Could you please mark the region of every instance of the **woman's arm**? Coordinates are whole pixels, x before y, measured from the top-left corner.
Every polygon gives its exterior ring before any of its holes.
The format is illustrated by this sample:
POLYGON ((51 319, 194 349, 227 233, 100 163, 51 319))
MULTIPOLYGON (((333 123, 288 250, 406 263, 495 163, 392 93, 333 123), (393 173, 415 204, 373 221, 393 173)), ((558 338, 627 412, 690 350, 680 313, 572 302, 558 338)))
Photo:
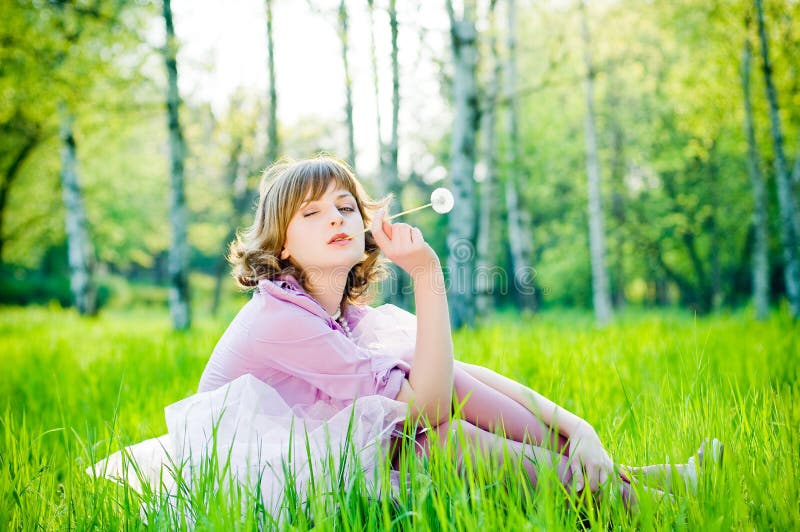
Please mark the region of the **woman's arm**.
POLYGON ((408 380, 401 389, 398 400, 411 403, 413 413, 415 405, 418 410, 414 413, 424 415, 433 426, 448 420, 452 398, 453 368, 453 348, 450 330, 449 314, 445 292, 443 274, 437 260, 428 271, 421 270, 412 276, 414 283, 415 303, 417 311, 417 328, 414 358, 408 380))
POLYGON ((414 357, 408 379, 403 385, 396 400, 410 403, 413 415, 425 417, 430 424, 437 425, 449 418, 453 384, 453 348, 444 279, 439 258, 426 242, 418 229, 402 223, 392 224, 383 221, 384 213, 379 210, 372 222, 372 233, 377 243, 386 256, 409 274, 413 280, 417 317, 417 332, 414 357))

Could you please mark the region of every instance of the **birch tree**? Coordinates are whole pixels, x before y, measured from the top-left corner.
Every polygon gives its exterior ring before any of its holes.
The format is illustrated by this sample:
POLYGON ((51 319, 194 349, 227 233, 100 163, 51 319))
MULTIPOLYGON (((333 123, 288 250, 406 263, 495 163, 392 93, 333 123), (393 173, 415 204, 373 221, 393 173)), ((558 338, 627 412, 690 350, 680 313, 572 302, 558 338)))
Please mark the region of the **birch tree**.
POLYGON ((608 252, 614 256, 610 266, 611 282, 611 297, 615 309, 619 309, 625 306, 625 289, 626 277, 625 270, 624 231, 626 219, 625 214, 625 189, 624 181, 626 161, 625 148, 625 133, 622 125, 616 116, 621 111, 621 102, 616 90, 608 89, 606 105, 607 105, 611 119, 609 123, 611 148, 612 153, 610 166, 611 188, 611 215, 614 226, 612 233, 616 233, 613 243, 608 246, 614 249, 608 252))
POLYGON ((75 138, 73 132, 73 117, 64 103, 60 107, 61 126, 60 130, 61 152, 61 183, 65 209, 65 219, 70 279, 70 287, 74 303, 81 315, 93 315, 97 312, 96 289, 93 277, 94 262, 93 257, 93 249, 90 238, 86 213, 79 180, 75 138))
POLYGON ((265 0, 266 16, 267 56, 267 68, 269 89, 268 98, 268 112, 267 135, 268 142, 267 153, 267 165, 271 164, 279 158, 280 154, 280 142, 278 130, 277 115, 277 107, 278 103, 277 98, 275 66, 274 61, 273 24, 272 4, 272 0, 265 0))
POLYGON ((348 152, 347 161, 353 171, 355 171, 356 165, 356 154, 354 138, 353 108, 352 99, 352 81, 349 62, 349 19, 348 12, 345 0, 340 0, 338 11, 338 17, 339 27, 338 32, 341 45, 341 52, 344 75, 345 89, 345 114, 347 130, 347 146, 348 152))
POLYGON ((392 91, 392 110, 390 126, 390 136, 388 142, 384 142, 382 132, 381 101, 379 71, 376 48, 375 34, 374 1, 368 0, 368 4, 370 24, 370 40, 371 60, 373 79, 373 88, 376 104, 376 119, 379 165, 379 180, 378 187, 381 194, 394 194, 398 210, 402 210, 401 194, 402 189, 399 177, 398 161, 399 145, 399 127, 400 87, 398 37, 399 32, 395 0, 389 0, 387 14, 389 19, 391 46, 390 58, 392 91))
POLYGON ((784 151, 782 130, 777 91, 772 78, 772 69, 765 26, 762 0, 755 2, 761 48, 762 70, 764 76, 770 119, 777 192, 780 210, 780 224, 783 243, 784 277, 791 315, 796 320, 800 315, 800 226, 796 201, 789 178, 784 151))
POLYGON ((752 187, 754 205, 753 218, 754 243, 752 254, 752 293, 757 319, 761 320, 766 319, 769 309, 769 273, 768 234, 767 225, 768 221, 766 189, 760 166, 760 158, 755 136, 751 94, 750 87, 752 52, 752 48, 749 35, 750 23, 750 17, 746 16, 746 33, 742 56, 741 80, 742 84, 745 119, 744 126, 748 150, 747 155, 748 170, 752 187))
POLYGON ((391 34, 391 60, 392 82, 392 111, 390 127, 390 136, 389 143, 385 146, 386 152, 382 157, 390 190, 396 197, 398 210, 402 210, 401 189, 398 165, 399 141, 400 83, 398 37, 399 32, 396 5, 396 0, 389 0, 388 11, 391 34))
POLYGON ((508 234, 514 285, 520 307, 532 311, 537 309, 537 301, 534 286, 535 274, 532 266, 533 244, 530 216, 521 204, 520 193, 521 175, 520 139, 518 120, 520 112, 517 66, 517 48, 516 35, 517 13, 515 0, 507 0, 507 59, 505 67, 507 95, 506 100, 508 104, 506 121, 507 127, 508 145, 506 171, 505 194, 507 213, 508 234))
POLYGON ((480 202, 477 243, 476 286, 476 308, 478 315, 487 316, 492 309, 494 287, 492 251, 492 234, 495 209, 494 184, 497 172, 496 110, 502 71, 502 65, 497 44, 496 0, 491 0, 489 7, 488 45, 492 66, 486 81, 486 97, 487 103, 481 114, 481 128, 484 140, 483 151, 483 158, 485 165, 485 173, 480 184, 480 202))
POLYGON ((228 247, 235 238, 237 230, 242 224, 245 216, 253 216, 247 209, 257 198, 257 186, 253 189, 248 181, 259 159, 252 154, 253 148, 252 140, 256 135, 258 116, 262 112, 259 105, 248 106, 243 94, 236 93, 231 101, 227 116, 220 126, 227 141, 227 160, 223 172, 223 181, 230 203, 230 216, 227 224, 229 229, 219 246, 220 252, 219 258, 215 266, 215 282, 211 307, 212 314, 217 314, 220 305, 223 285, 229 265, 227 259, 228 247))
POLYGON ((449 277, 452 327, 473 326, 475 316, 473 279, 475 256, 473 244, 475 235, 474 178, 477 127, 479 119, 476 71, 478 55, 475 16, 476 9, 474 0, 465 0, 461 16, 457 18, 451 0, 445 0, 450 24, 450 38, 455 68, 453 83, 453 93, 455 112, 450 153, 450 175, 456 204, 450 214, 447 242, 449 252, 447 262, 449 277))
POLYGON ((608 277, 605 262, 605 232, 600 189, 600 171, 597 150, 597 143, 594 114, 593 87, 595 73, 592 63, 590 50, 591 44, 585 1, 581 0, 581 11, 582 33, 584 49, 586 110, 585 120, 586 164, 587 173, 589 229, 592 276, 593 303, 597 322, 602 325, 607 324, 611 319, 612 313, 610 299, 608 277))
MULTIPOLYGON (((375 9, 374 0, 367 0, 369 17, 370 33, 370 56, 372 72, 373 91, 375 96, 375 107, 377 152, 379 163, 379 171, 378 180, 379 186, 384 187, 385 179, 385 174, 383 158, 385 149, 382 132, 380 85, 380 79, 378 62, 377 57, 375 33, 376 33, 375 22, 375 9)), ((385 193, 385 189, 381 188, 381 193, 385 193)))
MULTIPOLYGON (((71 295, 74 303, 80 314, 93 316, 97 311, 97 295, 94 277, 94 249, 91 241, 82 189, 80 185, 79 169, 74 129, 74 116, 69 101, 79 102, 80 91, 89 87, 92 79, 81 79, 69 70, 82 63, 80 59, 83 45, 88 47, 96 40, 110 37, 113 33, 110 28, 119 29, 122 4, 111 5, 107 12, 99 3, 85 10, 62 3, 54 6, 56 16, 62 18, 55 27, 57 32, 62 32, 62 47, 56 53, 51 66, 63 84, 58 96, 59 136, 61 147, 61 160, 60 179, 65 210, 65 226, 71 295), (65 23, 75 14, 74 24, 65 23)), ((105 65, 99 63, 94 65, 101 72, 105 65)), ((83 63, 84 68, 90 65, 83 63)))
POLYGON ((169 290, 169 306, 174 328, 178 330, 188 329, 191 323, 190 308, 189 273, 188 216, 184 186, 184 164, 186 153, 184 138, 179 118, 180 99, 178 91, 177 48, 170 0, 163 0, 163 17, 166 29, 166 41, 163 51, 167 76, 167 93, 166 102, 170 152, 170 203, 169 214, 172 233, 172 240, 168 255, 168 267, 170 283, 169 290))
MULTIPOLYGON (((379 163, 377 182, 378 193, 382 195, 392 194, 394 198, 394 210, 403 211, 402 196, 402 184, 399 178, 398 160, 399 146, 399 127, 400 91, 398 48, 398 36, 399 32, 395 0, 390 0, 387 7, 390 30, 390 54, 392 93, 392 110, 390 126, 390 136, 388 142, 384 141, 382 130, 380 80, 375 36, 376 32, 375 21, 375 4, 373 0, 368 0, 370 31, 370 52, 373 87, 376 105, 376 134, 379 163)), ((394 264, 389 264, 390 274, 384 282, 382 289, 388 301, 402 307, 407 306, 410 291, 406 289, 408 281, 406 274, 394 264)))

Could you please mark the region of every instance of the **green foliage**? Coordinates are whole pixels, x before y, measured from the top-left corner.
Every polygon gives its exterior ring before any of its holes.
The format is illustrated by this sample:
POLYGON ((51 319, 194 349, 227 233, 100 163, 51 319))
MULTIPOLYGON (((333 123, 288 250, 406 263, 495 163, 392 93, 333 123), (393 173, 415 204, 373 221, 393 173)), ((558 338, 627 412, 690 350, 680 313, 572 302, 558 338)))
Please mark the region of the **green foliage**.
MULTIPOLYGON (((751 192, 747 174, 739 61, 753 2, 685 0, 654 2, 623 0, 590 2, 589 13, 595 76, 595 104, 610 277, 617 303, 683 304, 701 312, 740 305, 749 298, 751 192)), ((79 173, 95 255, 102 268, 134 277, 160 278, 170 238, 167 216, 168 188, 162 62, 152 27, 160 27, 159 3, 122 1, 33 3, 2 0, 3 25, 0 31, 0 209, 0 258, 3 264, 52 276, 53 255, 65 251, 64 211, 59 182, 58 106, 67 105, 74 117, 79 173)), ((536 279, 544 307, 591 304, 584 140, 584 69, 577 13, 572 3, 544 2, 517 6, 519 106, 521 203, 531 221, 536 279)), ((220 108, 185 94, 181 115, 188 148, 186 175, 193 268, 208 273, 218 268, 232 229, 248 224, 252 201, 234 213, 230 164, 237 142, 241 144, 235 174, 243 176, 252 198, 266 154, 264 93, 242 89, 220 108)), ((776 0, 764 2, 789 164, 795 162, 800 131, 800 63, 798 57, 800 3, 776 0)), ((446 128, 430 127, 441 119, 421 116, 407 123, 400 150, 425 148, 430 155, 412 163, 402 196, 407 205, 424 200, 428 188, 419 175, 447 163, 450 139, 446 128)), ((772 168, 773 153, 758 53, 752 72, 756 134, 768 187, 773 294, 782 294, 781 254, 772 168)), ((307 115, 280 126, 285 155, 304 157, 321 150, 342 154, 344 124, 307 115)), ((498 267, 510 272, 503 185, 509 172, 506 105, 508 93, 503 89, 498 110, 499 180, 496 184, 492 258, 498 267)), ((447 254, 447 217, 418 212, 411 218, 443 258, 447 254)), ((485 24, 479 20, 480 80, 490 77, 485 24)), ((506 55, 504 4, 497 4, 498 48, 506 55)), ((500 306, 514 301, 511 290, 496 297, 500 306)), ((446 79, 448 57, 434 57, 446 79)), ((410 33, 417 23, 411 20, 399 30, 410 33)))
MULTIPOLYGON (((638 464, 686 460, 704 436, 720 436, 726 444, 725 465, 701 478, 698 495, 680 495, 671 501, 656 501, 643 494, 637 515, 628 514, 617 501, 579 510, 567 504, 554 479, 544 478, 534 491, 511 460, 503 466, 472 456, 459 470, 450 448, 421 461, 408 452, 400 461, 400 491, 393 497, 374 497, 362 475, 349 487, 338 486, 331 475, 319 477, 320 488, 307 506, 288 498, 280 529, 332 529, 471 530, 491 528, 569 530, 610 526, 650 529, 790 529, 798 520, 798 460, 793 429, 797 423, 799 335, 786 312, 774 313, 766 323, 755 322, 743 313, 696 319, 680 311, 652 314, 628 313, 606 330, 595 330, 590 314, 548 311, 533 319, 511 314, 495 318, 474 331, 464 330, 454 337, 459 359, 488 366, 536 389, 594 424, 616 462, 638 464)), ((82 319, 73 310, 3 308, 0 329, 3 376, 0 386, 0 521, 13 528, 179 529, 184 514, 154 495, 143 498, 131 490, 84 474, 85 468, 119 447, 165 433, 163 407, 193 393, 209 353, 230 316, 213 321, 201 314, 191 334, 171 332, 168 313, 109 311, 95 319, 82 319), (140 503, 145 503, 147 522, 142 521, 140 503)), ((271 529, 269 518, 247 491, 228 490, 233 500, 212 483, 200 483, 173 502, 193 513, 198 528, 271 529)), ((377 477, 388 494, 388 471, 384 468, 377 477)))

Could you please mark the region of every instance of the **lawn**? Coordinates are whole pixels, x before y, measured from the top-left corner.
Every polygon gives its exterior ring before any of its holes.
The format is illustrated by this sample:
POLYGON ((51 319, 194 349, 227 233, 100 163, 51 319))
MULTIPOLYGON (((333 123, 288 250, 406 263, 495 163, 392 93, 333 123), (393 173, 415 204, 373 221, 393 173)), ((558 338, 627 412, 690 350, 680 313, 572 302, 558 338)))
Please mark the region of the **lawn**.
MULTIPOLYGON (((796 529, 800 524, 800 446, 799 329, 785 311, 775 311, 767 322, 755 322, 746 311, 696 318, 685 311, 626 312, 610 328, 596 329, 588 313, 552 310, 534 318, 507 314, 455 335, 456 358, 487 366, 525 383, 592 423, 616 461, 627 464, 685 462, 705 436, 716 436, 725 442, 724 465, 704 471, 696 494, 680 493, 670 500, 642 494, 638 512, 628 513, 617 500, 575 510, 553 482, 543 481, 537 490, 530 489, 519 475, 477 461, 461 472, 446 453, 436 453, 426 463, 408 459, 410 485, 397 497, 369 498, 362 479, 307 502, 287 500, 280 528, 352 530, 394 528, 419 530, 506 529, 572 530, 612 524, 621 528, 707 530, 754 529, 796 529)), ((173 333, 165 310, 111 310, 92 320, 58 307, 0 308, 0 423, 0 529, 170 529, 186 527, 186 511, 178 512, 154 495, 140 499, 135 492, 104 480, 94 480, 83 472, 89 464, 121 446, 165 433, 164 407, 193 393, 207 358, 235 310, 199 317, 190 333, 173 333)), ((232 502, 211 485, 208 493, 191 493, 184 502, 197 529, 258 529, 270 525, 269 517, 248 497, 232 502)))

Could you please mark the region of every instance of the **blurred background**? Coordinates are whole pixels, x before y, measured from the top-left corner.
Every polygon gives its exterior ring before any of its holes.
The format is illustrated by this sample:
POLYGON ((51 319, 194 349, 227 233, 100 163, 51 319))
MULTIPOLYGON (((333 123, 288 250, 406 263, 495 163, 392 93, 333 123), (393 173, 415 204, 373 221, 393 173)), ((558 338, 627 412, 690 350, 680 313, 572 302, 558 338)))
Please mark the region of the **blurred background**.
MULTIPOLYGON (((324 151, 348 161, 373 195, 394 194, 393 212, 425 204, 434 188, 445 185, 455 193, 457 206, 446 216, 424 209, 405 220, 421 227, 446 267, 453 325, 469 325, 494 312, 537 312, 554 307, 590 308, 601 325, 625 309, 679 307, 701 314, 740 308, 762 319, 774 308, 797 317, 800 310, 800 3, 794 0, 554 1, 288 0, 0 1, 0 305, 58 304, 89 316, 115 309, 169 309, 174 328, 190 328, 193 314, 233 313, 249 297, 236 288, 223 257, 236 229, 250 224, 261 171, 280 156, 305 157, 324 151)), ((378 297, 409 307, 408 281, 397 272, 378 297)))

